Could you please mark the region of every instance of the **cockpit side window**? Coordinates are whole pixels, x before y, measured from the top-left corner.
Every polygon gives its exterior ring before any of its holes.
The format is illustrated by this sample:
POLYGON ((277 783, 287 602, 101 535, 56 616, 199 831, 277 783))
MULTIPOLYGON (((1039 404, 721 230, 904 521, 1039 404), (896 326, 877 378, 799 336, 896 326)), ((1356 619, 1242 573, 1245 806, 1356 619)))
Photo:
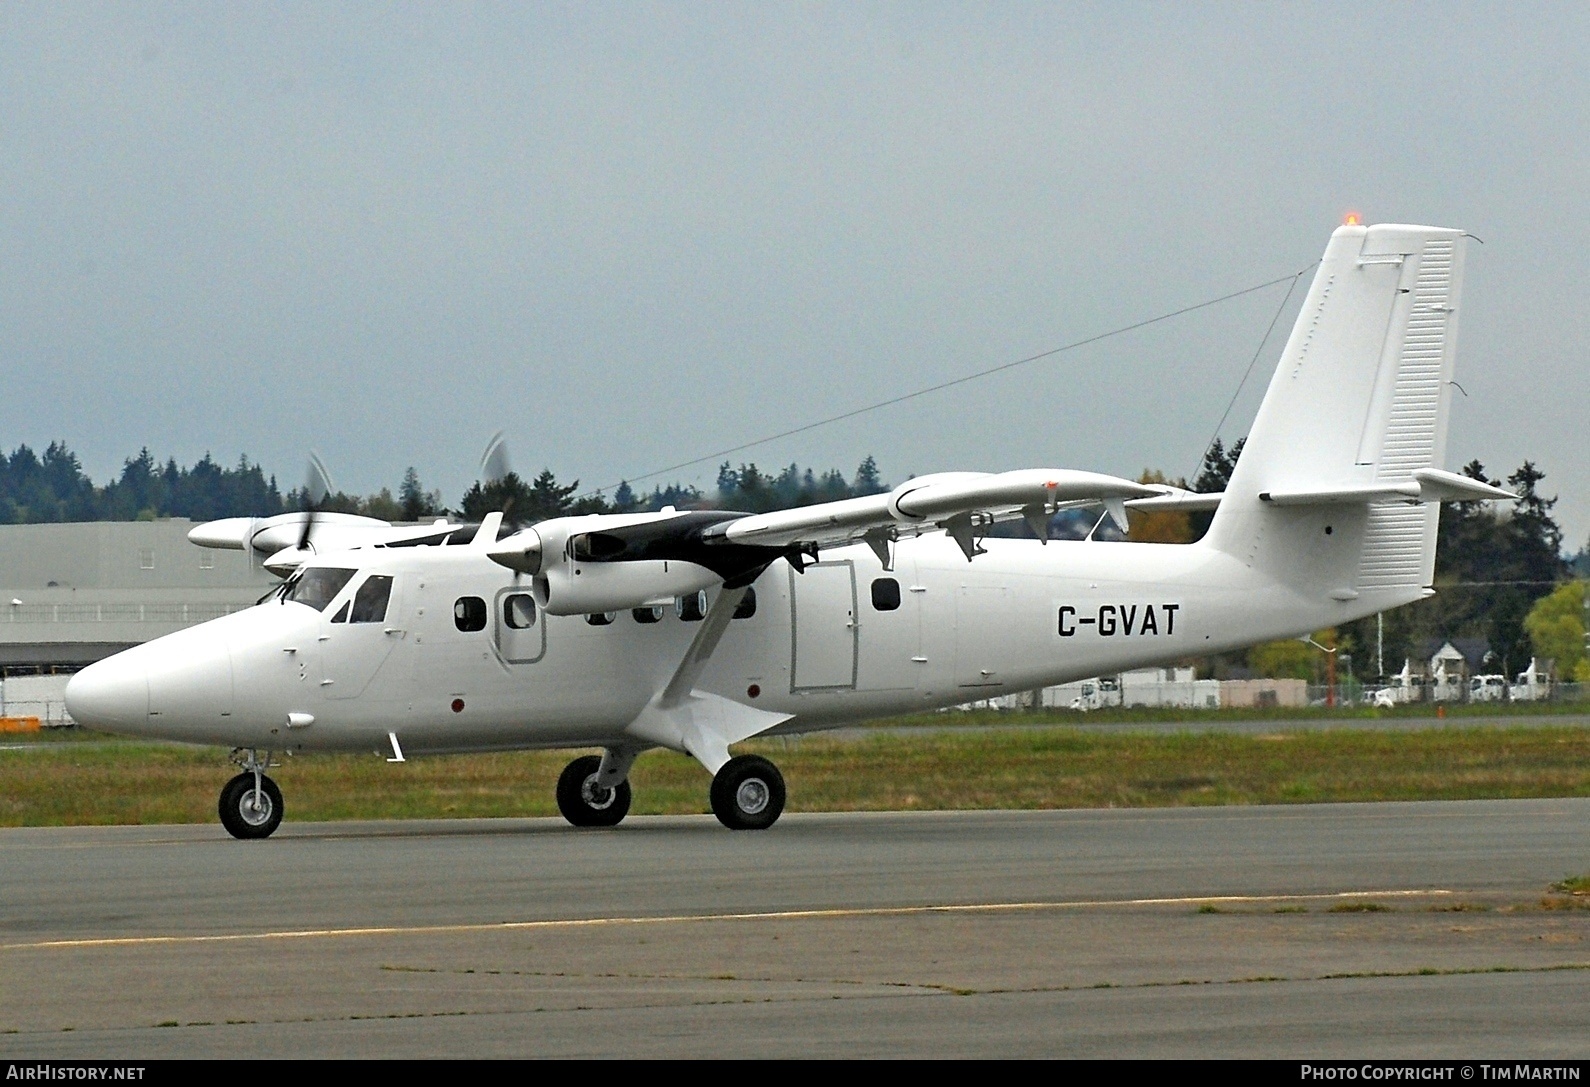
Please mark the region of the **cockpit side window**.
POLYGON ((340 609, 339 609, 331 620, 332 623, 337 624, 346 623, 350 609, 351 602, 345 601, 340 609))
POLYGON ((288 586, 283 595, 284 601, 293 601, 307 605, 322 612, 354 576, 356 570, 335 568, 309 568, 288 586))
POLYGON ((385 575, 372 575, 360 586, 355 595, 350 619, 350 623, 380 623, 385 619, 393 584, 393 577, 385 575))

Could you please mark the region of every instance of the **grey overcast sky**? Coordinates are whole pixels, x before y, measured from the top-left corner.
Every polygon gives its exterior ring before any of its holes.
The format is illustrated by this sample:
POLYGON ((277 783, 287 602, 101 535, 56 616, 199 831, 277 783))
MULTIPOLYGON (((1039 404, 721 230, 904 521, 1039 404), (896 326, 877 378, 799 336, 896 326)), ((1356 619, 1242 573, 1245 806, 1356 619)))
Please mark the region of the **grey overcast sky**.
MULTIPOLYGON (((602 486, 1295 271, 1313 262, 1342 215, 1463 227, 1485 240, 1470 251, 1449 468, 1478 457, 1494 473, 1536 460, 1575 550, 1590 532, 1586 453, 1590 133, 1590 6, 1505 4, 215 4, 7 3, 0 18, 0 444, 67 442, 101 483, 141 446, 182 461, 247 454, 293 486, 312 447, 348 491, 395 487, 406 465, 457 503, 492 432, 505 430, 517 468, 602 486)), ((846 470, 872 452, 890 481, 933 470, 1063 466, 1125 474, 1192 471, 1284 294, 1284 287, 733 456, 846 470)), ((1291 320, 1288 311, 1221 435, 1243 436, 1291 320)), ((708 462, 667 477, 710 487, 717 465, 708 462)))

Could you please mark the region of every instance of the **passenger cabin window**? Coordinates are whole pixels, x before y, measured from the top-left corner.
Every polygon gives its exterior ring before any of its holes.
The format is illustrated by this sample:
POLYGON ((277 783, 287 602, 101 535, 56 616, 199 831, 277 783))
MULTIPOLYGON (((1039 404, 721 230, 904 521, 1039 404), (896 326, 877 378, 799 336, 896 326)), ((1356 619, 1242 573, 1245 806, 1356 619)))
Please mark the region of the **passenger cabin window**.
POLYGON ((735 609, 732 616, 733 619, 747 619, 753 617, 756 612, 756 593, 754 587, 748 587, 745 595, 735 609))
POLYGON ((701 621, 705 616, 707 604, 706 593, 702 591, 675 599, 675 607, 676 613, 681 620, 687 622, 701 621))
POLYGON ((352 610, 349 619, 350 623, 382 623, 385 619, 393 583, 393 577, 385 575, 372 575, 358 589, 352 603, 352 610))
POLYGON ((483 630, 486 626, 488 614, 487 605, 482 598, 470 596, 458 598, 454 607, 454 619, 456 628, 463 632, 473 632, 483 630))
POLYGON ((322 612, 352 578, 357 571, 348 569, 326 568, 311 568, 306 570, 294 581, 289 583, 283 597, 284 601, 289 600, 307 605, 322 612))
POLYGON ((642 624, 653 624, 661 621, 666 610, 660 606, 653 607, 643 607, 632 609, 632 614, 636 622, 642 624))
POLYGON ((898 581, 892 578, 877 578, 871 584, 871 599, 874 609, 878 611, 890 611, 898 609, 901 604, 901 593, 898 581))
POLYGON ((522 593, 514 593, 503 598, 503 620, 507 627, 518 630, 527 629, 535 624, 537 616, 536 604, 532 596, 522 593))

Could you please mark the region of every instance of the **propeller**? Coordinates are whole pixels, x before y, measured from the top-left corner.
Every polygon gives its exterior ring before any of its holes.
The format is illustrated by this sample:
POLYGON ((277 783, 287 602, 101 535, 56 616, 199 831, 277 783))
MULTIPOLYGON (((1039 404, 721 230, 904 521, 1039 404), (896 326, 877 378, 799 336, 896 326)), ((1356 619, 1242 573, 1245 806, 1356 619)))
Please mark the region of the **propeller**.
POLYGON ((481 479, 483 486, 499 482, 511 472, 508 449, 503 432, 499 430, 489 441, 481 461, 481 479))
POLYGON ((297 544, 298 551, 309 551, 315 522, 323 504, 333 488, 329 473, 316 453, 311 451, 307 467, 306 480, 303 490, 305 516, 297 544))
MULTIPOLYGON (((488 442, 480 463, 480 483, 483 490, 500 483, 512 473, 508 447, 503 432, 499 430, 488 442)), ((509 533, 516 532, 522 526, 513 515, 511 496, 502 506, 502 519, 509 533)))
MULTIPOLYGON (((512 473, 508 447, 502 431, 498 431, 489 441, 481 460, 480 483, 483 490, 500 483, 512 473)), ((493 514, 486 514, 477 538, 481 546, 488 548, 495 546, 497 535, 511 537, 519 533, 525 526, 514 516, 512 496, 503 503, 498 529, 492 522, 493 514)), ((537 538, 533 544, 513 553, 511 561, 504 561, 494 554, 493 558, 513 571, 513 582, 518 585, 521 575, 534 573, 540 570, 540 542, 537 538)))

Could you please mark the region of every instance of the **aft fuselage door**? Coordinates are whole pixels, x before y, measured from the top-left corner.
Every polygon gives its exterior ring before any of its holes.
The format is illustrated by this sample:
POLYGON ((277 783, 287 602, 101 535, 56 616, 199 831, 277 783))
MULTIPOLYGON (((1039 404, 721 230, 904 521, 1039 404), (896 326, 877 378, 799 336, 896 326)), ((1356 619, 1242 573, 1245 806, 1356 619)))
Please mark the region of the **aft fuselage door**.
POLYGON ((1013 594, 1005 584, 963 583, 958 588, 956 599, 955 637, 956 647, 956 684, 962 687, 1001 687, 1005 681, 1000 671, 1014 657, 1016 616, 1012 609, 1013 594))
POLYGON ((837 689, 854 688, 856 680, 856 621, 857 603, 853 562, 846 560, 811 564, 801 574, 790 568, 792 639, 791 690, 837 689))

